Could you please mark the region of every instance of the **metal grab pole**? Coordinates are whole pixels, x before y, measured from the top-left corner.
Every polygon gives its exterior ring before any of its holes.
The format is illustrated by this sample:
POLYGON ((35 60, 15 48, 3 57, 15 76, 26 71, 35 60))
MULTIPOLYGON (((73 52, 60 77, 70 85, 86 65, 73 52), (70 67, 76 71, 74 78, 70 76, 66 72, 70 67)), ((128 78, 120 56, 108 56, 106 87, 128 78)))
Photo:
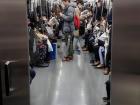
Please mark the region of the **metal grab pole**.
MULTIPOLYGON (((107 16, 108 17, 109 9, 107 9, 107 15, 106 19, 104 20, 106 21, 105 28, 105 33, 106 31, 107 26, 108 28, 107 16)), ((106 0, 106 4, 107 6, 107 2, 106 0)), ((109 0, 109 1, 110 1, 111 0, 109 0)))
POLYGON ((109 15, 111 4, 111 0, 109 0, 108 12, 109 15))
POLYGON ((36 22, 37 20, 37 11, 36 6, 36 2, 37 1, 33 0, 33 14, 35 18, 36 22))
POLYGON ((95 21, 97 18, 97 13, 98 11, 97 2, 95 3, 96 7, 95 16, 95 21))
POLYGON ((40 17, 42 17, 42 6, 41 1, 43 0, 38 0, 38 4, 40 8, 40 12, 39 10, 40 14, 40 17))
POLYGON ((101 14, 101 18, 103 16, 104 8, 104 6, 105 0, 104 0, 100 3, 102 3, 102 7, 101 14))
POLYGON ((48 0, 46 0, 46 11, 47 11, 47 14, 46 15, 47 15, 47 19, 51 18, 49 17, 49 13, 50 11, 49 11, 50 9, 49 9, 49 1, 48 0), (49 10, 48 9, 49 9, 49 10))
MULTIPOLYGON (((110 12, 111 0, 109 0, 109 4, 107 12, 107 17, 108 17, 110 12)), ((107 23, 105 28, 109 25, 107 23)), ((106 23, 108 21, 106 17, 106 23)))
POLYGON ((46 5, 45 3, 46 7, 45 5, 46 9, 46 16, 48 20, 48 0, 46 0, 46 5))

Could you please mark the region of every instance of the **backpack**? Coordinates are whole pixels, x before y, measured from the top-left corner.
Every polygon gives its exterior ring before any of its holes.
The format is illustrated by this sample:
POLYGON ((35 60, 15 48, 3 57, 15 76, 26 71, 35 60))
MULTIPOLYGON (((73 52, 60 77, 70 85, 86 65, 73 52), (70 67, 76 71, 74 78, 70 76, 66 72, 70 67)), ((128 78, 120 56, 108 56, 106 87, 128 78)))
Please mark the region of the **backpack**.
POLYGON ((76 14, 76 10, 75 8, 74 15, 74 25, 76 29, 80 29, 80 19, 76 14))

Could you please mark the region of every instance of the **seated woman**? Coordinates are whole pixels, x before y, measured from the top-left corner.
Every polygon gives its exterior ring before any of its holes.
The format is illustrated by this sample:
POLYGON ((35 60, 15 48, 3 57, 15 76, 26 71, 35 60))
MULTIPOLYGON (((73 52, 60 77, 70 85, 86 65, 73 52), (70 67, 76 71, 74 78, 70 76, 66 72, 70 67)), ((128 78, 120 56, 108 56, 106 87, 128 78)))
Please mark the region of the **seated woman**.
POLYGON ((94 59, 93 66, 97 66, 100 62, 98 61, 100 61, 99 56, 98 50, 99 51, 98 38, 100 35, 101 34, 99 26, 98 25, 94 27, 94 33, 93 31, 94 35, 94 39, 95 37, 94 41, 94 45, 92 46, 94 57, 94 59))
POLYGON ((102 33, 100 37, 98 39, 98 43, 99 49, 98 53, 99 53, 100 64, 96 67, 99 68, 103 68, 105 65, 105 46, 107 42, 108 36, 108 34, 106 32, 106 23, 105 18, 102 17, 102 19, 100 25, 100 30, 102 33))

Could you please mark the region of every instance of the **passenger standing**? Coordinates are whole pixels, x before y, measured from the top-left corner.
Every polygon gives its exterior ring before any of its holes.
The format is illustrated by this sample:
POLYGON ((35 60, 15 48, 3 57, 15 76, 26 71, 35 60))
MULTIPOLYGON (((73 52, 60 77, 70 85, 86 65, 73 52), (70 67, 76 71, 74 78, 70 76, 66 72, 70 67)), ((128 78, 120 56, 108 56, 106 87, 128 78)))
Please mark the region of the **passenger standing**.
POLYGON ((86 29, 85 38, 84 36, 85 40, 85 45, 83 47, 83 51, 85 51, 89 50, 88 47, 88 40, 92 30, 92 7, 88 7, 88 9, 87 7, 88 11, 86 15, 85 14, 87 22, 86 29))
POLYGON ((80 35, 79 31, 80 27, 80 15, 81 13, 76 0, 74 0, 74 2, 75 8, 74 6, 75 9, 74 14, 74 18, 75 32, 74 36, 73 47, 74 51, 78 51, 80 54, 80 35))
POLYGON ((74 7, 70 4, 70 0, 62 0, 62 2, 64 6, 64 12, 62 13, 60 13, 60 17, 62 18, 64 22, 63 25, 63 29, 64 39, 66 46, 66 52, 64 56, 63 57, 63 61, 68 61, 73 59, 73 33, 75 29, 74 22, 74 7))

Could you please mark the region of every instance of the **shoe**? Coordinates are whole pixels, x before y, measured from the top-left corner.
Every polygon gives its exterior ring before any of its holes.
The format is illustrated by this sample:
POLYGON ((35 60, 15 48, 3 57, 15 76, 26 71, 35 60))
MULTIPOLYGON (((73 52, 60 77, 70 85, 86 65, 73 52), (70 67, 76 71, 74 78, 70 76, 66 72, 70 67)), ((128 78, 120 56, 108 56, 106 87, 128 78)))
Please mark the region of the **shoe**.
POLYGON ((111 100, 107 97, 103 97, 103 101, 105 102, 109 102, 111 100))
POLYGON ((69 60, 73 60, 73 56, 69 56, 69 60))
POLYGON ((90 63, 93 64, 94 62, 94 60, 90 60, 90 63))
POLYGON ((112 71, 110 71, 109 74, 110 76, 112 73, 112 71))
POLYGON ((70 58, 67 56, 63 58, 68 59, 70 58))
POLYGON ((102 64, 100 64, 95 67, 97 68, 104 68, 104 65, 102 64))
POLYGON ((95 61, 93 65, 94 66, 96 66, 100 64, 100 62, 99 61, 95 61))
POLYGON ((104 75, 109 75, 110 70, 107 68, 103 71, 104 75))
POLYGON ((67 57, 64 57, 62 60, 63 62, 71 60, 67 57))

